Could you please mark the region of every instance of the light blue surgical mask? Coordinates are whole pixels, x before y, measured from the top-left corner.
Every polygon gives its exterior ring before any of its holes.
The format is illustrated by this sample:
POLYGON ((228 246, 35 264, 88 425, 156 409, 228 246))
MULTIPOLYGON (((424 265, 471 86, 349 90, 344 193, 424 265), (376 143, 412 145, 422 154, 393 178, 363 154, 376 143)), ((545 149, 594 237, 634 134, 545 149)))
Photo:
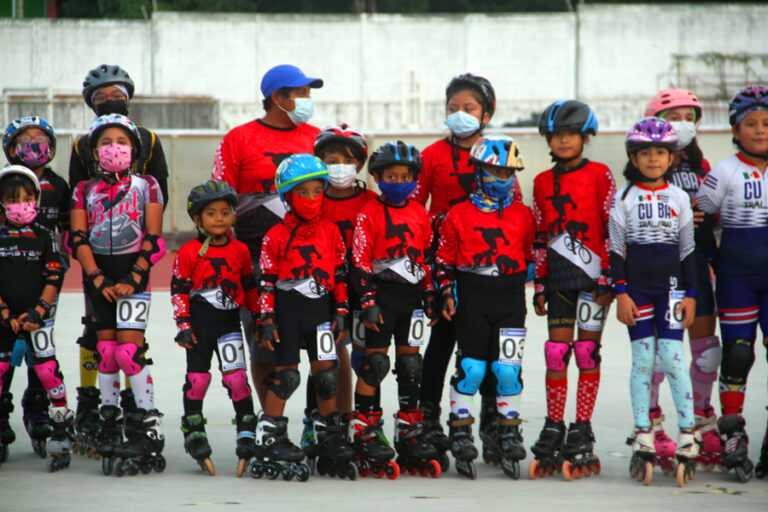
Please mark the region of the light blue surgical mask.
POLYGON ((474 116, 463 111, 458 111, 451 114, 446 118, 445 123, 446 125, 457 138, 466 138, 471 136, 481 129, 480 121, 474 116))
POLYGON ((284 112, 286 112, 292 122, 296 125, 304 124, 310 120, 314 112, 314 106, 312 98, 293 98, 295 106, 294 111, 288 111, 279 106, 284 112))

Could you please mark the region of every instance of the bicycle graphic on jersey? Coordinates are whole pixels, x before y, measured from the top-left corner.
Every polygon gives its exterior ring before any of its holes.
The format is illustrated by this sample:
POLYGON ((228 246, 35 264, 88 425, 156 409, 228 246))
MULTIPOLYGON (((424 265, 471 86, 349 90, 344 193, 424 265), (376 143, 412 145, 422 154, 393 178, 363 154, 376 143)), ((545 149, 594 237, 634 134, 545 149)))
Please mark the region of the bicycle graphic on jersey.
POLYGON ((584 246, 584 242, 580 239, 566 235, 564 241, 565 248, 575 255, 579 257, 584 264, 588 265, 592 260, 592 253, 588 248, 584 246))

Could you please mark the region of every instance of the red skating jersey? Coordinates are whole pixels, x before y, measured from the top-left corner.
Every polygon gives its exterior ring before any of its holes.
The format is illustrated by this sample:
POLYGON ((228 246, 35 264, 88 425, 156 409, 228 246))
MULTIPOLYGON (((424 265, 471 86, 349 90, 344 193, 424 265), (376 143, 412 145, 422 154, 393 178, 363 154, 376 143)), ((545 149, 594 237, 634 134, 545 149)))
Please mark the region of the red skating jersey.
MULTIPOLYGON (((423 169, 419 176, 417 186, 410 198, 425 206, 431 195, 431 201, 429 211, 431 215, 446 213, 451 207, 466 200, 475 187, 474 167, 468 163, 469 150, 452 144, 446 139, 442 139, 425 148, 422 153, 423 169)), ((517 179, 513 188, 515 202, 522 202, 522 193, 517 179)))
POLYGON ((368 275, 375 275, 384 280, 415 284, 422 282, 422 289, 433 290, 429 266, 424 263, 424 254, 429 248, 432 241, 432 231, 428 216, 423 206, 417 202, 408 200, 405 205, 398 207, 384 204, 382 197, 365 205, 358 215, 353 240, 353 265, 368 275))
POLYGON ((585 160, 576 168, 565 172, 557 166, 541 173, 534 180, 534 192, 533 209, 536 225, 536 282, 538 286, 546 284, 547 290, 591 289, 601 272, 606 275, 609 267, 608 249, 609 244, 607 227, 612 200, 615 193, 615 183, 609 168, 603 164, 585 160), (555 170, 559 171, 555 180, 555 170))
POLYGON ((365 205, 378 197, 376 193, 370 190, 358 188, 353 196, 342 198, 333 198, 326 194, 324 196, 321 218, 327 220, 336 224, 339 229, 348 252, 351 252, 353 234, 356 216, 365 205))
POLYGON ((519 203, 513 203, 503 210, 503 215, 500 219, 498 211, 483 212, 468 200, 451 208, 441 226, 439 247, 436 255, 437 279, 441 288, 449 284, 455 278, 451 269, 490 276, 507 275, 519 272, 527 272, 527 263, 534 261, 533 245, 535 230, 533 215, 528 207, 519 203))
POLYGON ((312 153, 315 139, 321 129, 309 124, 302 124, 290 129, 279 129, 264 124, 258 119, 234 128, 225 135, 216 152, 212 172, 213 179, 228 182, 239 194, 274 192, 274 179, 277 167, 284 158, 295 153, 312 153))
POLYGON ((262 291, 260 297, 261 315, 274 313, 274 289, 291 290, 310 298, 320 298, 332 291, 338 307, 343 304, 345 309, 347 300, 345 256, 345 247, 339 231, 336 225, 323 219, 318 219, 305 223, 300 223, 293 214, 288 213, 282 222, 272 227, 264 237, 260 259, 261 281, 262 291))
POLYGON ((258 313, 258 293, 250 255, 245 243, 229 238, 225 245, 210 245, 202 257, 197 256, 203 244, 199 239, 188 241, 179 249, 173 267, 171 298, 175 319, 180 328, 188 327, 189 307, 190 298, 201 297, 217 309, 228 310, 246 307, 252 312, 258 313), (181 326, 186 322, 186 327, 181 326))

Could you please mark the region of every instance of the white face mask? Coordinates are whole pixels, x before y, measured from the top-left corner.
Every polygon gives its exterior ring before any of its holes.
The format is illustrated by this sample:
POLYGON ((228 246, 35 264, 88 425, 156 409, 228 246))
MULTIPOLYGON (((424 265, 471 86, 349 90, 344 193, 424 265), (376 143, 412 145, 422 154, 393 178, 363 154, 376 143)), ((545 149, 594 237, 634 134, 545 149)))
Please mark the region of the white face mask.
POLYGON ((278 105, 280 109, 286 112, 290 120, 296 125, 304 124, 310 120, 314 112, 314 107, 312 98, 293 98, 295 107, 293 111, 287 111, 278 105))
POLYGON ((353 164, 329 164, 327 167, 331 186, 341 189, 346 189, 354 186, 357 174, 357 166, 353 164))
POLYGON ((687 147, 696 136, 696 124, 689 121, 676 121, 670 122, 678 137, 678 141, 676 147, 677 150, 681 150, 687 147))

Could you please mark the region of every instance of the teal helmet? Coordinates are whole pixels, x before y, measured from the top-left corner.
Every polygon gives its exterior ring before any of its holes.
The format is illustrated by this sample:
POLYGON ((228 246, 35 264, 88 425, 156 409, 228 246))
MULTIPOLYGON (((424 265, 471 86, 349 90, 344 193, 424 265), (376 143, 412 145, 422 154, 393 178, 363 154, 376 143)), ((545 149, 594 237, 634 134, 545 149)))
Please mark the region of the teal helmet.
POLYGON ((329 181, 328 172, 325 165, 322 160, 311 154, 302 153, 298 154, 294 154, 284 159, 280 164, 276 172, 275 181, 275 187, 281 200, 285 201, 285 194, 299 184, 303 182, 315 179, 319 179, 323 181, 324 188, 328 186, 329 181))

